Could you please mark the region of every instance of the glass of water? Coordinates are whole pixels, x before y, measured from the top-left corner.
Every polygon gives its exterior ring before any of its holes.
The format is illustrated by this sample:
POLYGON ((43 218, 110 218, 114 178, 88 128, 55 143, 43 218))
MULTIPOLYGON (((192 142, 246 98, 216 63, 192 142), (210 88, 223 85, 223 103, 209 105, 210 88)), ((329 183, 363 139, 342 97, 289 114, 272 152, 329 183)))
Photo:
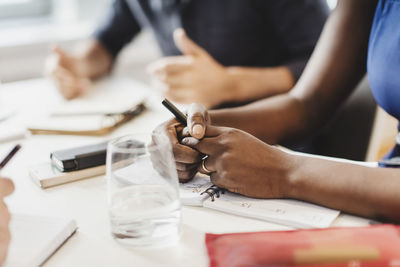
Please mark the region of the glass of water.
POLYGON ((157 133, 150 134, 137 134, 121 137, 110 142, 107 151, 107 185, 110 221, 112 234, 115 239, 123 243, 135 246, 162 246, 176 243, 179 239, 181 226, 179 193, 178 188, 178 178, 169 139, 164 135, 157 133))

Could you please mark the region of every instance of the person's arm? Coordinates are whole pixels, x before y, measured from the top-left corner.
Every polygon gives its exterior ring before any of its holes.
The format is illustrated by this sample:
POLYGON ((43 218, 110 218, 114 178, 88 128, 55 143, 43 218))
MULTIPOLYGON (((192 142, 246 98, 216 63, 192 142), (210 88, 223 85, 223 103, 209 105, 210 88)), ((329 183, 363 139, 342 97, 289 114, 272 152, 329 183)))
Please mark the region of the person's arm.
POLYGON ((54 80, 58 88, 65 98, 70 99, 78 96, 84 93, 88 88, 92 80, 103 76, 109 73, 111 69, 116 57, 121 49, 125 45, 140 31, 140 27, 130 10, 125 0, 115 0, 107 18, 103 24, 97 31, 92 39, 86 41, 77 49, 77 53, 72 55, 64 51, 58 47, 54 48, 52 53, 47 61, 46 70, 54 80))
MULTIPOLYGON (((206 129, 209 123, 205 123, 205 118, 210 116, 211 125, 226 126, 241 129, 269 143, 277 143, 294 139, 310 133, 329 119, 334 112, 352 91, 365 72, 368 39, 374 10, 376 5, 376 0, 339 1, 337 9, 332 13, 325 27, 320 40, 300 80, 294 89, 289 93, 264 100, 242 107, 220 110, 211 110, 208 115, 206 111, 197 108, 192 117, 188 116, 188 124, 191 135, 195 136, 192 128, 197 124, 206 129)), ((199 166, 199 162, 195 160, 188 162, 184 161, 186 153, 183 149, 175 149, 177 145, 174 145, 174 155, 177 161, 192 166, 199 166)), ((179 132, 172 122, 168 122, 160 126, 160 131, 179 132)), ((180 144, 176 132, 174 137, 170 137, 173 144, 180 144)), ((184 177, 192 177, 185 173, 184 177)), ((196 136, 199 140, 203 136, 196 136)))
POLYGON ((288 67, 284 66, 263 68, 247 67, 225 67, 218 62, 205 50, 188 37, 183 30, 179 29, 174 32, 175 43, 184 55, 167 57, 158 60, 149 65, 148 70, 156 80, 155 86, 160 88, 168 98, 176 102, 185 103, 197 102, 211 108, 227 102, 234 103, 241 103, 287 92, 294 86, 295 81, 292 73, 288 67))
POLYGON ((337 7, 330 16, 315 50, 303 74, 293 90, 286 94, 259 101, 249 105, 238 108, 210 111, 211 118, 213 125, 227 126, 241 129, 252 134, 261 139, 270 143, 276 143, 291 140, 302 135, 308 134, 327 121, 350 94, 365 72, 366 66, 366 59, 369 33, 376 4, 376 0, 355 0, 353 1, 340 1, 337 7))
POLYGON ((400 170, 396 169, 367 167, 351 163, 347 163, 288 153, 267 144, 247 133, 237 129, 222 127, 208 126, 205 133, 205 137, 200 140, 190 137, 183 138, 181 143, 191 147, 208 156, 200 166, 205 166, 209 173, 212 183, 217 186, 242 195, 258 198, 285 198, 303 200, 346 212, 380 220, 389 220, 395 222, 400 222, 400 170))
POLYGON ((400 222, 400 170, 393 168, 373 168, 352 164, 307 157, 292 156, 294 163, 289 174, 287 197, 311 202, 350 213, 385 221, 386 220, 400 222))
POLYGON ((268 21, 268 25, 273 25, 276 35, 269 38, 279 38, 282 44, 282 51, 276 52, 283 54, 280 62, 277 66, 265 67, 248 67, 234 66, 226 67, 219 63, 206 51, 181 32, 175 35, 175 43, 184 56, 179 56, 163 58, 150 65, 149 69, 156 79, 156 85, 166 92, 166 96, 175 101, 183 103, 199 102, 210 108, 226 103, 243 103, 288 92, 292 88, 302 72, 312 52, 320 34, 328 13, 327 7, 323 0, 313 1, 284 1, 255 1, 251 3, 262 18, 268 21))
POLYGON ((238 103, 251 101, 273 96, 276 95, 285 93, 292 89, 296 81, 294 74, 287 66, 267 67, 240 67, 237 66, 233 67, 225 67, 225 77, 223 85, 220 90, 222 99, 226 102, 238 103))
POLYGON ((4 201, 4 198, 9 195, 14 191, 14 185, 12 181, 8 179, 4 178, 0 178, 0 266, 4 263, 6 259, 9 245, 11 238, 9 227, 9 222, 11 217, 9 212, 7 206, 4 201))

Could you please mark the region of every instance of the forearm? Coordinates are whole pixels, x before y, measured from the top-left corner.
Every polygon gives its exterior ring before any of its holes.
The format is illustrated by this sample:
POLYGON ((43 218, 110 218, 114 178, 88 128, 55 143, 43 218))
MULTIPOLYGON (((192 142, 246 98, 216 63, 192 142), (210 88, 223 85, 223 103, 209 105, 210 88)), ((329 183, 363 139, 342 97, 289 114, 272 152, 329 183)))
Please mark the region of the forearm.
POLYGON ((400 171, 396 169, 374 168, 354 164, 338 162, 308 157, 298 156, 294 156, 291 166, 292 170, 289 175, 289 188, 287 197, 303 200, 336 209, 346 212, 376 219, 400 222, 400 171))
POLYGON ((375 0, 355 0, 353 1, 341 1, 338 7, 330 17, 316 48, 301 78, 294 88, 289 93, 274 97, 243 107, 228 110, 212 111, 211 116, 212 122, 218 125, 236 127, 253 134, 259 138, 270 143, 289 141, 308 134, 323 125, 352 91, 363 75, 365 71, 369 31, 376 2, 375 0))
POLYGON ((236 108, 228 109, 213 110, 209 111, 211 121, 213 125, 230 127, 240 129, 249 133, 269 144, 275 144, 287 140, 292 139, 301 133, 306 131, 307 127, 307 119, 305 116, 305 109, 302 102, 288 94, 284 94, 258 101, 248 105, 236 108))
POLYGON ((108 74, 111 69, 113 62, 111 55, 99 41, 95 40, 89 40, 83 44, 81 51, 78 56, 80 63, 78 67, 78 71, 81 77, 92 79, 98 78, 108 74))
POLYGON ((259 68, 251 67, 226 67, 227 78, 226 86, 225 86, 227 94, 229 97, 228 101, 235 102, 241 102, 254 100, 288 92, 295 84, 294 77, 288 68, 282 66, 280 67, 259 68))

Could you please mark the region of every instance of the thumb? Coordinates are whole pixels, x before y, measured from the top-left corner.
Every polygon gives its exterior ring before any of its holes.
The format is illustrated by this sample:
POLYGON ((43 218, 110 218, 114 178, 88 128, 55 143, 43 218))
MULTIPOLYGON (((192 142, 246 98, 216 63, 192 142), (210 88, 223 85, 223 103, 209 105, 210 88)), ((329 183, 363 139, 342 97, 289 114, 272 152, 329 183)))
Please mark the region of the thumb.
POLYGON ((187 125, 191 136, 196 138, 197 139, 201 139, 204 137, 206 130, 207 124, 208 126, 210 122, 209 115, 206 108, 203 105, 196 103, 192 104, 191 104, 188 110, 187 115, 187 125))
POLYGON ((208 53, 201 47, 188 37, 185 31, 181 28, 175 30, 173 35, 174 39, 174 41, 179 50, 185 55, 200 56, 204 55, 208 55, 208 53))
POLYGON ((61 57, 68 57, 67 53, 57 45, 57 46, 52 47, 52 52, 61 57))
POLYGON ((52 49, 52 51, 58 58, 59 62, 63 65, 63 63, 67 63, 71 57, 70 56, 70 55, 63 50, 63 49, 58 46, 54 46, 52 49))

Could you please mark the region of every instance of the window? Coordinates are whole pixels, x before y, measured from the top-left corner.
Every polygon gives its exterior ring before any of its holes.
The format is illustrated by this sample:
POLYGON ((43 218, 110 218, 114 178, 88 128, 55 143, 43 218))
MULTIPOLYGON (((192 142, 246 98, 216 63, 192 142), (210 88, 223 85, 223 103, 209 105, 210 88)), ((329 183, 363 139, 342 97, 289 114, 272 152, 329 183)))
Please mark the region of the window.
POLYGON ((38 16, 49 15, 51 11, 51 0, 0 0, 0 19, 3 19, 19 17, 27 17, 38 16))

